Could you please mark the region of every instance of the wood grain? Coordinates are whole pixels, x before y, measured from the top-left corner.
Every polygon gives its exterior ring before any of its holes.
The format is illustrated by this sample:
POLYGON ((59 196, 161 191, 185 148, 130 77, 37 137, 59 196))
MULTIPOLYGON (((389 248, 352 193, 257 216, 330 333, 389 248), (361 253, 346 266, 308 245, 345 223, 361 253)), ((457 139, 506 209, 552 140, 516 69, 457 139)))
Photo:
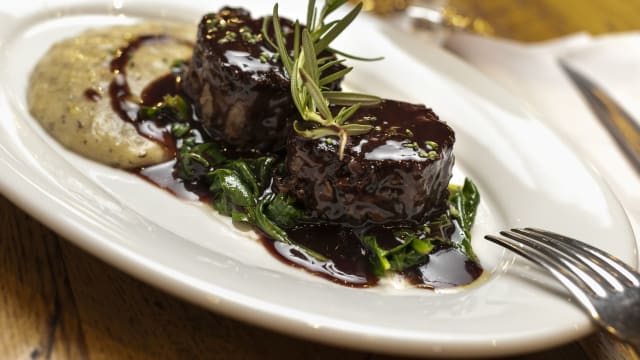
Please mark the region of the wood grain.
POLYGON ((40 358, 59 358, 66 359, 87 357, 87 347, 81 327, 81 322, 72 292, 58 237, 2 198, 0 206, 0 330, 0 353, 5 359, 40 358))
MULTIPOLYGON (((281 335, 214 314, 175 298, 139 281, 91 256, 58 236, 0 196, 0 359, 262 359, 266 358, 299 359, 399 359, 392 357, 334 348, 281 335)), ((471 17, 478 17, 489 22, 497 35, 527 41, 537 41, 580 30, 598 33, 640 28, 640 0, 606 0, 592 1, 570 0, 494 0, 488 1, 450 0, 450 4, 459 12, 471 17)), ((599 333, 577 342, 555 349, 513 358, 530 360, 616 359, 639 359, 629 348, 606 335, 599 333)))
MULTIPOLYGON (((262 359, 267 358, 296 359, 325 359, 330 358, 383 360, 400 358, 353 351, 326 346, 292 338, 241 323, 212 313, 166 294, 123 273, 62 239, 0 196, 0 330, 0 359, 262 359)), ((588 356, 579 344, 575 343, 559 348, 515 358, 528 360, 555 359, 561 360, 584 359, 588 356)), ((608 354, 609 345, 594 345, 592 354, 608 354)), ((599 344, 598 338, 589 338, 589 344, 599 344)), ((616 357, 588 357, 592 359, 603 359, 616 357)))
POLYGON ((145 284, 102 262, 59 237, 1 197, 0 208, 0 359, 228 359, 299 358, 318 359, 329 358, 364 359, 368 355, 294 339, 219 316, 168 295, 145 284))

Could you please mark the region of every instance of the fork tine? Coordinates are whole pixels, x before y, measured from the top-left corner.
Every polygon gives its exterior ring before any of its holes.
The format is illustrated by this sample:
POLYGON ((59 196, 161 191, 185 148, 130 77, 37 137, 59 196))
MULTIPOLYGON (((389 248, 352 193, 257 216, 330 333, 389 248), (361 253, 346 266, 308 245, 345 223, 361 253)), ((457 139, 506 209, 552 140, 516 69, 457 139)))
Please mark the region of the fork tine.
POLYGON ((625 286, 632 286, 631 282, 619 273, 615 268, 604 262, 599 258, 584 250, 570 245, 559 239, 541 234, 538 232, 525 229, 512 229, 512 231, 521 235, 526 236, 551 248, 570 254, 571 259, 582 264, 584 267, 588 268, 597 273, 601 284, 608 284, 614 291, 623 291, 625 286))
POLYGON ((549 247, 542 244, 526 235, 519 234, 512 231, 501 231, 500 234, 521 244, 533 249, 565 269, 569 273, 573 276, 579 284, 582 284, 589 289, 592 295, 602 297, 606 296, 607 291, 603 285, 606 281, 599 275, 586 266, 575 259, 561 249, 549 247))
POLYGON ((540 266, 552 274, 578 301, 593 317, 598 316, 596 311, 591 302, 588 294, 594 291, 589 288, 583 283, 575 280, 574 276, 563 267, 550 260, 551 258, 541 255, 534 251, 528 250, 520 243, 509 238, 488 235, 484 238, 504 247, 540 266), (513 243, 516 242, 521 245, 519 246, 513 243))
POLYGON ((541 266, 565 286, 580 306, 588 312, 594 321, 607 331, 640 349, 640 313, 637 309, 640 305, 640 286, 637 286, 640 275, 627 265, 618 262, 616 258, 571 238, 543 230, 527 228, 500 232, 500 236, 485 236, 485 238, 504 247, 541 266), (613 291, 611 279, 623 288, 613 291), (615 273, 604 276, 601 272, 613 269, 615 273), (623 282, 633 283, 633 285, 623 284, 623 282), (611 268, 601 267, 600 263, 611 268))
POLYGON ((630 282, 632 286, 640 286, 640 276, 627 264, 615 257, 597 248, 585 243, 563 235, 541 229, 533 228, 526 228, 523 230, 545 236, 553 242, 562 244, 566 247, 569 247, 584 254, 590 254, 598 258, 609 266, 610 273, 622 275, 622 277, 630 282))

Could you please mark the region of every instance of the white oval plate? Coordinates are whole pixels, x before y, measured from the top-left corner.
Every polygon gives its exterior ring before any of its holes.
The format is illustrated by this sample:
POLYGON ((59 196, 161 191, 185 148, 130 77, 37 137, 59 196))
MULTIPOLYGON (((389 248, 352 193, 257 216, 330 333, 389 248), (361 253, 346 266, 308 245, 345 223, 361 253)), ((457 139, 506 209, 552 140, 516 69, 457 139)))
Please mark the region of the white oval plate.
MULTIPOLYGON (((517 226, 536 226, 552 229, 584 240, 615 254, 635 266, 635 245, 630 226, 619 204, 597 176, 552 133, 521 110, 517 101, 466 65, 440 49, 423 44, 373 18, 362 16, 339 42, 338 47, 361 55, 385 55, 385 61, 360 64, 345 82, 348 87, 397 99, 428 104, 457 130, 457 173, 471 176, 479 186, 483 199, 474 233, 474 244, 487 276, 469 289, 436 293, 422 290, 385 287, 358 290, 340 286, 282 264, 266 252, 251 233, 239 230, 204 206, 183 202, 128 173, 94 163, 62 149, 29 115, 25 99, 28 75, 37 60, 53 42, 90 27, 134 22, 144 18, 165 18, 196 23, 203 13, 220 8, 224 1, 152 1, 48 0, 0 4, 1 71, 0 108, 0 190, 10 199, 69 240, 127 272, 172 293, 220 313, 299 337, 358 349, 411 355, 470 356, 503 355, 530 351, 561 344, 587 334, 592 328, 588 319, 545 274, 482 239, 482 235, 517 226)), ((304 1, 281 1, 282 14, 303 19, 304 1)), ((272 4, 262 0, 243 1, 255 15, 269 14, 272 4)))

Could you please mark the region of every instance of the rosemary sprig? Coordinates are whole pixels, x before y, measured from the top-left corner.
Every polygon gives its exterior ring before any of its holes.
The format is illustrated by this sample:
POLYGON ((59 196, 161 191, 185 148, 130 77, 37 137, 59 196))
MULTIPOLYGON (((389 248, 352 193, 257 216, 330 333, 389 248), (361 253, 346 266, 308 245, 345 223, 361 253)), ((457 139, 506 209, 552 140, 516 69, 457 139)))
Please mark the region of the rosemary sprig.
MULTIPOLYGON (((303 136, 315 139, 327 136, 338 136, 340 140, 339 145, 339 158, 343 158, 348 136, 365 134, 373 129, 373 125, 368 123, 347 123, 350 117, 363 105, 372 105, 380 102, 380 98, 365 94, 331 91, 327 86, 350 73, 354 68, 348 67, 329 73, 330 69, 344 62, 332 56, 320 57, 327 50, 337 53, 329 46, 353 21, 362 9, 361 3, 356 6, 344 17, 330 22, 325 22, 328 16, 347 2, 347 0, 327 0, 318 13, 315 0, 309 0, 307 12, 307 24, 304 29, 297 20, 294 25, 293 44, 293 56, 287 48, 287 41, 283 33, 278 11, 278 3, 274 7, 271 19, 266 19, 263 28, 263 35, 267 42, 274 46, 290 79, 292 97, 303 121, 308 122, 304 127, 297 119, 294 123, 294 130, 303 136), (267 32, 269 20, 273 24, 274 39, 270 38, 267 32), (331 109, 331 105, 343 106, 336 115, 331 109)), ((341 52, 343 56, 357 58, 341 52)))

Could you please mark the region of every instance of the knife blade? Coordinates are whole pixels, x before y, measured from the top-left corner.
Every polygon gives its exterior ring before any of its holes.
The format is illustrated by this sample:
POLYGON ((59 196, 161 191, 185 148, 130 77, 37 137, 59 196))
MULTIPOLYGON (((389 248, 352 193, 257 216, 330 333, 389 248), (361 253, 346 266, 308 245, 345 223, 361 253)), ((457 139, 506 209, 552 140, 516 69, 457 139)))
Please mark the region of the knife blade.
POLYGON ((589 105, 592 111, 613 137, 618 145, 637 171, 640 172, 640 123, 630 116, 611 96, 583 74, 572 68, 565 62, 560 62, 560 66, 572 81, 589 105))

